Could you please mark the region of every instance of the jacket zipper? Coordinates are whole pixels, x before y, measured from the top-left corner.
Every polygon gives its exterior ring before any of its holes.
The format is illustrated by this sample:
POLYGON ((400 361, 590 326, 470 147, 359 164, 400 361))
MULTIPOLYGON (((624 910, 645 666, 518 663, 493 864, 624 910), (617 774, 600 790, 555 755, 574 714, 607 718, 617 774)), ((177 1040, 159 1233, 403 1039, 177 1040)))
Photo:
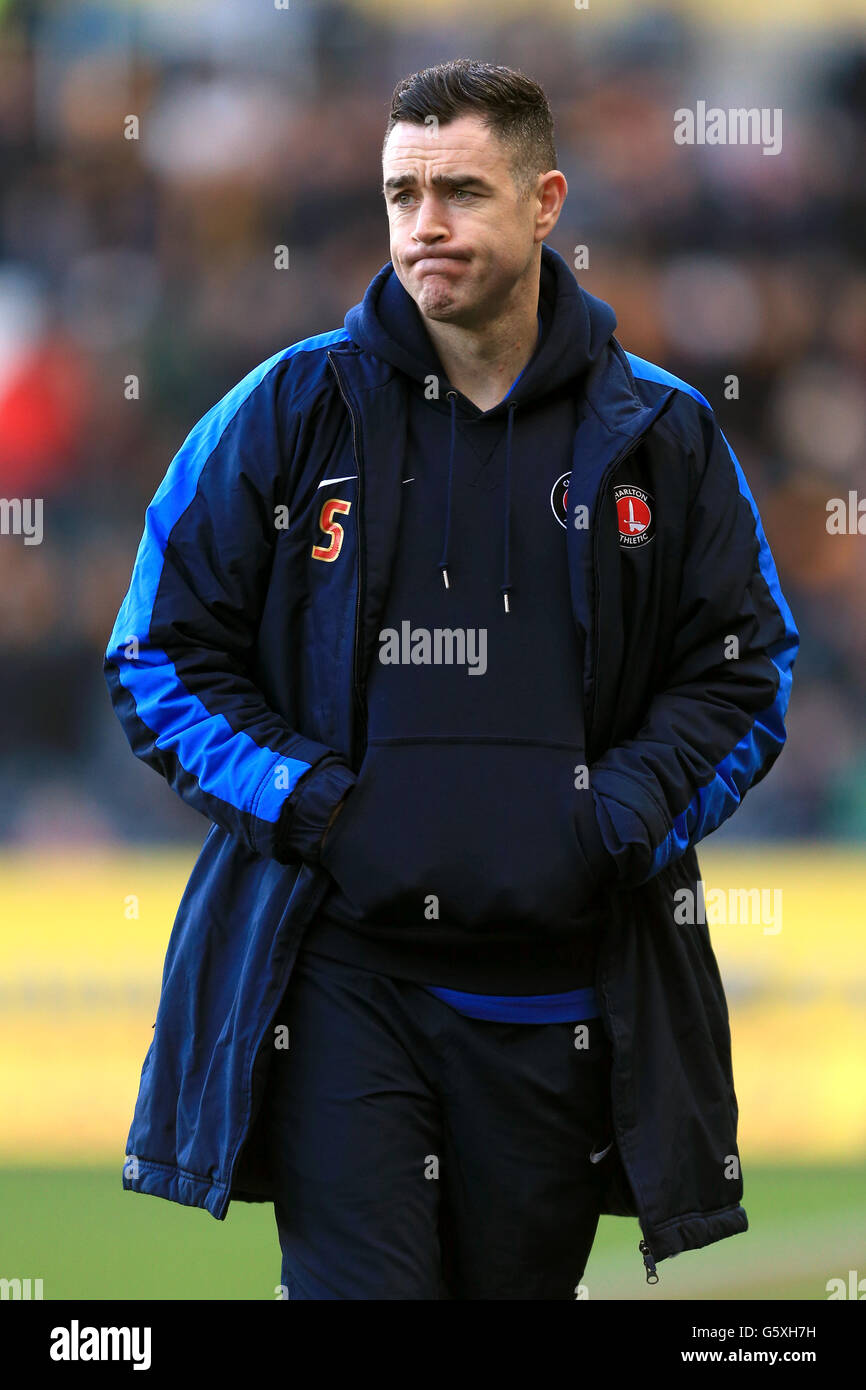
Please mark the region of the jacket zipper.
MULTIPOLYGON (((598 674, 600 654, 600 628, 598 607, 599 571, 598 551, 600 530, 599 518, 600 506, 596 510, 593 529, 593 577, 595 585, 594 607, 593 662, 593 697, 587 725, 587 745, 595 720, 598 696, 598 674)), ((628 442, 620 452, 604 470, 599 485, 597 495, 602 500, 609 479, 624 460, 635 451, 667 408, 674 395, 673 388, 659 403, 654 413, 638 434, 628 442)), ((646 1240, 642 1238, 638 1247, 643 1259, 647 1283, 654 1284, 660 1282, 651 1249, 646 1240)), ((616 1119, 612 1108, 611 1119, 615 1140, 616 1136, 616 1119)), ((606 1001, 604 990, 600 988, 599 995, 606 1001)), ((620 1157, 627 1174, 627 1168, 620 1150, 620 1157)), ((587 760, 589 761, 589 751, 587 746, 587 760)))
POLYGON ((656 1266, 649 1245, 644 1239, 639 1242, 639 1249, 643 1257, 644 1264, 646 1269, 646 1283, 653 1284, 659 1282, 659 1277, 656 1270, 656 1266))
POLYGON ((355 410, 346 392, 332 353, 328 351, 327 356, 352 423, 353 453, 357 471, 357 490, 355 520, 357 563, 357 582, 353 663, 353 694, 356 718, 353 733, 353 758, 355 773, 359 771, 363 753, 361 745, 365 748, 367 739, 367 722, 366 705, 359 672, 360 662, 362 597, 364 578, 360 517, 362 498, 362 453, 360 445, 360 437, 355 410))

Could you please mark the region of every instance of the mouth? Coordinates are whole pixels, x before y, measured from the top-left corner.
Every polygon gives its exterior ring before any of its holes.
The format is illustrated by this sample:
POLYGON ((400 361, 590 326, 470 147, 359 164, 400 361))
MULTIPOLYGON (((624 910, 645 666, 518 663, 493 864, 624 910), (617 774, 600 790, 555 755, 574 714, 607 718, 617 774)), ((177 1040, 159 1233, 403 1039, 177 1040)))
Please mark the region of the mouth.
POLYGON ((413 271, 434 272, 446 268, 452 268, 465 264, 465 258, 439 255, 423 256, 411 263, 413 271))

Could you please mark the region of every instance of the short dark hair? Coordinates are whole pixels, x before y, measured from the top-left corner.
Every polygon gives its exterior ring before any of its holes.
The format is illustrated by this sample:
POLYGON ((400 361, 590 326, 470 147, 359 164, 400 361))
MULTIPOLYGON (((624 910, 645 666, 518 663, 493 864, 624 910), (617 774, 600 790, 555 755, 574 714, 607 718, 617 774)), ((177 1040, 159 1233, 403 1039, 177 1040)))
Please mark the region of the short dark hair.
POLYGON ((424 126, 428 116, 435 116, 442 125, 466 114, 478 114, 487 128, 492 129, 510 149, 511 174, 521 198, 526 197, 540 174, 557 167, 553 119, 547 98, 541 86, 519 70, 461 57, 419 71, 401 80, 393 91, 383 147, 397 122, 403 121, 424 126))

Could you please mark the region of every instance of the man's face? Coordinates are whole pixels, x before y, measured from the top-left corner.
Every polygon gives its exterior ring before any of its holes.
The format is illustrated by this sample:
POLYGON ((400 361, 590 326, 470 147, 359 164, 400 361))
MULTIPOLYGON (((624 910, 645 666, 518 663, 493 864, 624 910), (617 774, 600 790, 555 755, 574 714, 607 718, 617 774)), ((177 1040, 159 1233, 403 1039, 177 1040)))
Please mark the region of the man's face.
POLYGON ((507 149, 494 132, 485 128, 480 118, 469 114, 437 128, 398 121, 387 140, 383 156, 384 191, 390 226, 390 253, 397 276, 423 315, 435 320, 476 327, 500 312, 515 284, 529 271, 537 243, 550 228, 545 224, 539 233, 540 196, 534 195, 520 202, 511 175, 507 149))

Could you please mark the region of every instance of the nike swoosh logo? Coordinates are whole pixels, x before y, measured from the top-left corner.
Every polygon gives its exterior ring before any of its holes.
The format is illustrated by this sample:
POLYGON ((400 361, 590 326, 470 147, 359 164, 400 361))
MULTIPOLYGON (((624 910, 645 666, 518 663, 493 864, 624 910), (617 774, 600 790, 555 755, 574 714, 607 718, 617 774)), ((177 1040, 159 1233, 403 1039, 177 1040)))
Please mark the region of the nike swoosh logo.
POLYGON ((612 1139, 605 1148, 599 1152, 593 1150, 589 1155, 590 1162, 597 1163, 608 1153, 613 1145, 613 1141, 612 1139))
MULTIPOLYGON (((345 475, 342 477, 329 478, 321 481, 317 486, 317 490, 323 487, 333 485, 345 481, 357 479, 357 475, 345 475)), ((403 483, 414 481, 414 478, 402 479, 403 483)))

